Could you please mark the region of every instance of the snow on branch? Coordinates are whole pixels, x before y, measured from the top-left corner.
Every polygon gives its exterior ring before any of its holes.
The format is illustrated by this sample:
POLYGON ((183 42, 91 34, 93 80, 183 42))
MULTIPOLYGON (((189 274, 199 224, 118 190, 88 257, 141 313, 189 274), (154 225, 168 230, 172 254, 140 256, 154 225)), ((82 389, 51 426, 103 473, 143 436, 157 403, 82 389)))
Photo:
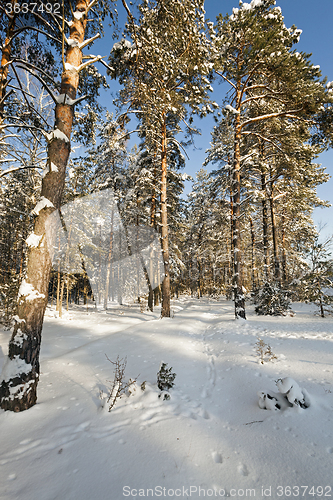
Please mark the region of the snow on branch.
POLYGON ((230 105, 226 105, 225 108, 225 109, 233 114, 240 114, 240 111, 237 110, 230 105))
POLYGON ((37 248, 42 238, 42 235, 36 235, 35 233, 31 233, 27 239, 26 238, 26 243, 29 247, 33 248, 37 248))
POLYGON ((296 113, 300 113, 302 110, 302 108, 299 109, 291 110, 284 112, 277 112, 264 115, 263 115, 249 119, 242 123, 241 127, 243 127, 249 124, 260 121, 265 120, 276 117, 284 116, 284 117, 302 120, 302 118, 297 116, 296 113))
POLYGON ((100 33, 97 33, 97 34, 89 39, 82 41, 84 42, 79 43, 78 40, 77 40, 73 38, 69 38, 65 37, 65 40, 68 46, 73 47, 77 47, 81 50, 89 44, 96 40, 97 38, 101 38, 101 37, 100 33))
POLYGON ((79 49, 81 50, 89 44, 96 40, 96 39, 101 38, 101 34, 99 33, 98 33, 97 34, 89 39, 85 40, 79 44, 78 45, 79 49))
POLYGON ((72 106, 76 105, 77 103, 87 98, 87 95, 85 95, 81 97, 76 99, 72 99, 66 94, 61 94, 55 97, 57 105, 58 104, 60 104, 72 106))
POLYGON ((112 69, 107 64, 102 61, 103 57, 99 55, 97 56, 95 56, 91 55, 90 57, 89 55, 89 60, 87 62, 80 64, 81 65, 77 67, 72 65, 71 64, 66 62, 65 65, 65 70, 77 72, 79 73, 83 69, 91 64, 95 63, 96 62, 101 61, 104 65, 110 69, 112 69))
POLYGON ((52 142, 54 139, 58 139, 63 141, 67 143, 69 142, 69 139, 66 134, 59 129, 56 128, 49 133, 43 131, 43 134, 46 138, 48 142, 52 142))
POLYGON ((18 298, 23 297, 27 301, 32 301, 41 298, 45 298, 45 295, 41 293, 37 290, 34 288, 32 284, 28 283, 24 280, 23 280, 20 287, 18 294, 18 298))
POLYGON ((20 358, 18 355, 12 359, 8 357, 3 368, 2 373, 1 380, 6 382, 24 373, 28 373, 32 371, 32 364, 27 364, 25 360, 20 358))
POLYGON ((42 196, 41 200, 40 200, 32 211, 31 214, 38 215, 41 210, 48 207, 53 208, 54 208, 54 206, 52 202, 46 198, 42 196))

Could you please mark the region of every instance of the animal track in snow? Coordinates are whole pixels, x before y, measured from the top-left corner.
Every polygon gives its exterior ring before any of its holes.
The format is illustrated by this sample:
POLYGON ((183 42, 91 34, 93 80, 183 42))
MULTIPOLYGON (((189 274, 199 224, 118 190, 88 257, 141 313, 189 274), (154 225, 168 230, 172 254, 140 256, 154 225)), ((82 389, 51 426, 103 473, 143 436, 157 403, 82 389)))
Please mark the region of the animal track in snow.
POLYGON ((221 463, 219 464, 223 463, 223 459, 221 453, 220 453, 216 451, 215 451, 213 452, 212 453, 212 457, 215 463, 221 463))
POLYGON ((207 328, 203 334, 203 343, 205 347, 205 352, 208 358, 208 364, 206 369, 207 371, 208 378, 207 382, 202 391, 201 396, 202 398, 206 398, 210 396, 213 389, 215 388, 216 380, 215 356, 213 353, 214 351, 212 347, 208 344, 206 339, 212 337, 213 334, 208 335, 207 333, 210 328, 207 328))
POLYGON ((240 464, 237 469, 239 474, 241 474, 243 476, 248 476, 249 474, 249 472, 246 465, 244 464, 240 464))

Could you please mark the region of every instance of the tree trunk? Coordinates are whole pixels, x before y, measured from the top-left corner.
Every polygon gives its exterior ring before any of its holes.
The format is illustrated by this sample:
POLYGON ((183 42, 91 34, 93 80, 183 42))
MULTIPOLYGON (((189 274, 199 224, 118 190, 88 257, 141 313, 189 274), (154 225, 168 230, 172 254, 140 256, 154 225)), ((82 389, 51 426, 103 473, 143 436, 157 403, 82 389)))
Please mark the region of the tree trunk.
MULTIPOLYGON (((151 204, 151 210, 150 223, 151 227, 155 229, 156 231, 156 188, 157 180, 156 157, 156 151, 154 154, 154 171, 153 188, 151 204)), ((154 304, 154 292, 149 282, 148 308, 151 312, 153 312, 154 304)), ((150 259, 150 266, 152 266, 152 259, 150 259)), ((150 271, 152 275, 152 267, 150 271)))
MULTIPOLYGON (((15 26, 16 16, 15 13, 11 19, 8 15, 8 26, 6 38, 4 44, 2 48, 2 52, 0 74, 0 124, 2 123, 3 119, 5 104, 6 89, 8 82, 9 63, 11 56, 11 39, 15 30, 15 26)), ((11 0, 12 12, 18 0, 11 0)))
MULTIPOLYGON (((241 266, 242 262, 241 249, 240 222, 240 154, 241 132, 240 113, 235 115, 235 133, 234 156, 234 160, 232 176, 233 204, 232 209, 233 248, 233 263, 234 265, 233 284, 235 311, 235 318, 241 318, 246 319, 245 308, 245 298, 241 281, 241 266)), ((240 104, 240 86, 241 82, 238 82, 236 94, 236 102, 240 104)))
MULTIPOLYGON (((232 188, 233 184, 231 179, 230 190, 230 250, 228 262, 228 285, 229 287, 233 280, 234 256, 234 245, 233 224, 233 192, 232 188)), ((232 288, 232 300, 234 300, 234 291, 232 288)))
MULTIPOLYGON (((267 282, 269 278, 269 254, 268 249, 269 251, 268 234, 268 214, 267 201, 266 197, 264 197, 262 201, 262 213, 263 233, 263 237, 264 259, 264 278, 267 282)), ((266 177, 263 172, 261 175, 261 185, 264 196, 266 196, 266 177)))
POLYGON ((114 203, 112 207, 111 224, 111 228, 109 242, 109 249, 107 263, 107 272, 105 289, 104 298, 104 309, 107 310, 108 300, 109 297, 110 279, 112 265, 112 261, 113 239, 113 233, 114 217, 114 213, 115 205, 114 203))
POLYGON ((251 217, 249 217, 250 222, 251 240, 251 272, 252 290, 253 294, 256 290, 255 275, 255 236, 253 224, 253 221, 251 217))
POLYGON ((273 251, 274 259, 274 278, 277 284, 280 284, 280 267, 278 253, 278 247, 276 229, 276 223, 274 206, 273 193, 272 187, 271 186, 270 201, 271 220, 272 230, 273 251))
POLYGON ((282 243, 282 276, 283 286, 286 287, 287 283, 287 268, 286 255, 286 251, 285 244, 286 246, 285 237, 285 219, 284 215, 282 215, 281 222, 281 229, 282 233, 281 237, 282 243))
POLYGON ((167 209, 167 148, 166 125, 165 118, 164 116, 162 125, 161 172, 161 228, 162 248, 164 267, 164 278, 162 284, 162 302, 161 317, 170 317, 170 285, 169 262, 168 230, 167 209))
POLYGON ((320 307, 321 317, 324 318, 325 318, 324 309, 321 295, 320 297, 320 307))
MULTIPOLYGON (((2 380, 0 388, 0 405, 2 409, 16 412, 26 410, 35 404, 37 400, 37 387, 40 369, 39 358, 43 320, 48 298, 48 289, 51 265, 45 234, 46 220, 53 210, 60 208, 62 194, 65 182, 66 168, 70 151, 70 139, 74 114, 73 106, 65 103, 55 105, 55 128, 60 131, 50 137, 48 147, 48 164, 54 163, 57 167, 58 172, 50 168, 43 180, 41 194, 49 202, 36 215, 34 226, 34 233, 42 237, 38 247, 29 247, 26 277, 21 286, 18 299, 18 318, 9 345, 9 353, 2 374, 2 380)), ((66 50, 66 60, 70 68, 63 71, 61 83, 61 94, 67 94, 71 99, 75 99, 79 81, 79 74, 75 68, 79 67, 82 61, 82 53, 80 47, 71 45, 66 50)), ((70 32, 70 38, 82 43, 84 38, 88 0, 76 0, 76 11, 86 13, 79 19, 73 16, 70 32)))

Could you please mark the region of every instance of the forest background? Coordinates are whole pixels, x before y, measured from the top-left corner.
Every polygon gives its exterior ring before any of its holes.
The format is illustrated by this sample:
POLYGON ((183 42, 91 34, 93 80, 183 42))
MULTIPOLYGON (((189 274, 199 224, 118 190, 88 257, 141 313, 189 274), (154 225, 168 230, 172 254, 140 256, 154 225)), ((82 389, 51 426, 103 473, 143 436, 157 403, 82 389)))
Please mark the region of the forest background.
MULTIPOLYGON (((277 5, 281 7, 286 26, 290 27, 294 23, 302 32, 300 40, 296 46, 296 50, 312 54, 311 61, 316 65, 320 65, 322 75, 327 77, 329 81, 333 79, 333 61, 330 50, 331 44, 331 21, 333 14, 333 3, 329 0, 321 0, 315 4, 312 0, 278 0, 277 5)), ((185 171, 194 178, 197 172, 205 161, 207 149, 211 140, 211 131, 215 124, 213 117, 209 115, 203 120, 197 120, 197 125, 202 135, 195 136, 195 149, 189 146, 186 152, 189 158, 186 162, 185 171)), ((320 154, 318 162, 322 163, 331 177, 329 181, 319 186, 317 191, 320 198, 328 201, 333 205, 333 151, 330 149, 320 154)), ((333 234, 333 206, 321 208, 314 208, 313 218, 317 226, 323 226, 321 234, 323 238, 328 237, 333 234)), ((218 13, 231 14, 233 8, 238 7, 238 0, 222 0, 218 2, 211 0, 205 0, 206 18, 214 22, 218 13)), ((119 87, 118 82, 109 81, 111 89, 101 90, 101 102, 110 112, 114 112, 110 91, 115 95, 119 87)), ((228 87, 221 83, 214 85, 213 99, 220 103, 224 97, 228 87)), ((102 55, 110 53, 110 42, 104 38, 95 42, 96 51, 102 55)), ((119 24, 124 24, 126 17, 125 11, 120 4, 119 9, 119 24)), ((184 197, 191 191, 192 181, 186 179, 185 184, 184 197)), ((213 169, 213 165, 207 165, 208 171, 213 169)), ((136 140, 132 138, 130 143, 134 144, 136 140)))
MULTIPOLYGON (((217 6, 207 2, 203 16, 203 2, 167 1, 151 6, 146 0, 140 4, 141 18, 132 3, 120 2, 117 32, 104 22, 105 38, 98 42, 96 31, 112 8, 112 2, 77 0, 74 13, 70 2, 63 4, 63 15, 58 17, 49 11, 16 21, 2 9, 2 33, 8 33, 2 53, 0 111, 2 132, 1 163, 10 170, 1 174, 1 303, 3 322, 14 327, 0 390, 2 408, 19 411, 35 404, 39 370, 39 354, 44 314, 48 299, 55 300, 61 317, 63 304, 90 300, 107 310, 109 300, 123 302, 124 272, 113 264, 125 254, 113 255, 116 239, 123 241, 117 212, 125 227, 149 226, 161 236, 163 275, 158 288, 153 287, 148 264, 143 262, 149 292, 146 299, 150 310, 161 303, 161 317, 171 317, 170 297, 182 293, 234 298, 236 318, 246 318, 245 298, 259 302, 257 313, 284 314, 289 310, 289 298, 312 301, 319 305, 321 316, 330 311, 333 262, 327 244, 319 240, 331 234, 331 216, 315 218, 329 222, 320 236, 311 219, 313 208, 330 204, 331 153, 323 153, 324 147, 332 146, 332 83, 321 82, 320 70, 330 78, 331 68, 326 67, 329 28, 322 23, 329 18, 328 1, 318 17, 321 24, 316 26, 313 4, 307 12, 306 2, 281 3, 283 18, 272 0, 253 0, 238 7, 231 2, 223 2, 219 9, 234 14, 219 21, 213 30, 217 6), (102 239, 102 224, 96 216, 96 227, 80 243, 76 261, 82 268, 81 274, 66 264, 71 250, 60 256, 58 265, 51 266, 47 231, 49 216, 63 210, 59 228, 66 227, 68 238, 80 229, 66 219, 62 204, 110 188, 115 199, 99 214, 110 222, 106 245, 90 258, 107 269, 106 278, 97 291, 90 289, 87 259, 84 263, 84 245, 94 249, 102 239), (184 184, 199 170, 185 201, 184 184), (124 39, 121 31, 125 20, 123 6, 128 16, 124 39), (95 19, 88 23, 91 7, 96 7, 95 19), (205 160, 211 175, 199 168, 205 160), (25 38, 18 36, 30 31, 38 35, 25 38), (124 85, 109 84, 109 75, 124 85), (50 40, 49 48, 43 46, 43 36, 50 40), (96 70, 93 63, 103 64, 106 69, 96 70), (183 143, 194 135, 194 145, 183 143), (200 136, 194 132, 195 125, 203 131, 200 136), (191 111, 203 117, 192 119, 191 111), (316 163, 319 152, 323 167, 316 163), (206 26, 211 42, 203 33, 206 26), (301 51, 313 53, 312 59, 301 51), (308 18, 302 24, 301 13, 308 18), (119 106, 113 107, 114 96, 119 106)), ((128 241, 129 252, 133 254, 133 245, 128 241)), ((19 6, 15 0, 5 5, 19 6)), ((141 296, 132 296, 141 304, 141 296)))

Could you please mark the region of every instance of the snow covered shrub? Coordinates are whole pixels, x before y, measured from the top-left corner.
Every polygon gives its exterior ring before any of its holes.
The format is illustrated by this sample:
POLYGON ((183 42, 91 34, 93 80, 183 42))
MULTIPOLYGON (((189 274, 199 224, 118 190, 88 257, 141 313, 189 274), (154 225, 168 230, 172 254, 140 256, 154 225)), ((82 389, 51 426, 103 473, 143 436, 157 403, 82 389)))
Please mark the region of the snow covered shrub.
POLYGON ((260 338, 258 336, 258 340, 255 345, 256 345, 256 352, 259 357, 259 362, 264 365, 264 361, 272 361, 278 357, 272 352, 271 347, 267 344, 260 338))
POLYGON ((287 290, 282 290, 278 285, 274 285, 270 283, 265 282, 262 288, 259 290, 258 295, 256 300, 257 306, 255 307, 255 311, 257 315, 272 315, 277 316, 281 315, 285 316, 289 312, 291 312, 290 299, 290 294, 287 290))
POLYGON ((164 394, 163 399, 165 400, 170 399, 170 394, 169 396, 168 392, 174 385, 174 380, 176 376, 176 374, 172 372, 172 367, 168 368, 167 367, 167 363, 162 362, 158 373, 157 374, 157 382, 158 388, 162 391, 160 395, 158 396, 161 397, 163 393, 164 394))
POLYGON ((283 410, 289 407, 299 407, 305 409, 310 406, 310 401, 308 393, 305 389, 301 389, 297 383, 290 376, 282 379, 277 379, 276 384, 280 393, 260 391, 258 393, 259 400, 258 404, 261 409, 276 410, 283 410))
POLYGON ((112 361, 106 356, 109 362, 114 365, 114 379, 111 387, 108 394, 107 403, 109 406, 108 411, 110 412, 115 405, 118 399, 120 399, 128 390, 130 394, 131 393, 130 389, 136 384, 136 379, 130 379, 126 383, 124 379, 125 374, 125 370, 127 363, 127 358, 120 359, 118 354, 116 361, 112 361))
POLYGON ((276 382, 279 392, 283 394, 293 406, 299 406, 302 408, 308 408, 310 405, 308 394, 305 389, 301 389, 297 383, 290 377, 287 377, 282 379, 278 379, 276 382))

